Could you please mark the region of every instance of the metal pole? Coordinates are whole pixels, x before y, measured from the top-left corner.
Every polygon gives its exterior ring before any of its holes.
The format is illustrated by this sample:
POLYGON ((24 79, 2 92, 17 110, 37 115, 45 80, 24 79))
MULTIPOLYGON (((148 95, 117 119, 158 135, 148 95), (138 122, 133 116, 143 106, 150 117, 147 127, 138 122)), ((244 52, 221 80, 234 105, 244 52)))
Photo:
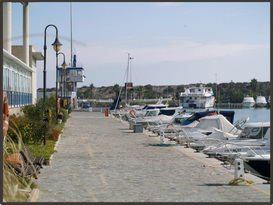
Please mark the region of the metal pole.
POLYGON ((127 77, 125 85, 125 107, 126 109, 127 101, 127 87, 129 72, 129 67, 130 53, 128 53, 128 57, 127 70, 127 77))
POLYGON ((65 106, 67 106, 67 98, 66 100, 67 96, 66 83, 67 70, 66 68, 66 72, 64 73, 66 73, 65 78, 65 97, 66 103, 65 101, 65 106))
MULTIPOLYGON (((46 43, 46 32, 47 28, 51 26, 55 27, 56 31, 56 37, 58 37, 58 30, 56 26, 52 24, 50 24, 46 26, 44 32, 44 63, 43 78, 43 114, 45 110, 45 106, 46 90, 46 52, 47 48, 46 43)), ((46 145, 46 136, 44 131, 44 145, 46 145)))
POLYGON ((58 115, 58 53, 56 50, 56 119, 58 115))
POLYGON ((63 75, 63 69, 61 69, 61 82, 60 86, 61 90, 61 100, 63 97, 63 83, 62 85, 63 81, 62 83, 63 75))
POLYGON ((70 2, 70 22, 71 36, 71 68, 73 64, 72 65, 73 61, 73 57, 72 46, 72 2, 70 2))

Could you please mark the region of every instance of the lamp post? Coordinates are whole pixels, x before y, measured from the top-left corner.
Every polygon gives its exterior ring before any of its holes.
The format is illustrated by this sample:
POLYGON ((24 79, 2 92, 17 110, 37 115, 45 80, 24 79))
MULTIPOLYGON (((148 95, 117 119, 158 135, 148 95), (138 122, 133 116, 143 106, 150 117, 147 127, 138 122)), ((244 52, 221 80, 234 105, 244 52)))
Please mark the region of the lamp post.
MULTIPOLYGON (((67 100, 66 100, 66 108, 68 108, 68 99, 70 98, 70 95, 69 95, 69 87, 68 86, 70 82, 70 80, 69 77, 66 71, 66 78, 68 79, 66 80, 66 88, 67 88, 67 91, 66 94, 67 94, 67 100), (67 85, 68 82, 68 85, 67 85)), ((66 70, 67 71, 67 70, 66 70)))
POLYGON ((62 69, 66 69, 67 66, 65 62, 65 55, 61 52, 56 52, 56 119, 58 115, 58 55, 61 54, 63 55, 63 60, 62 69))
POLYGON ((62 65, 62 69, 61 82, 62 86, 60 87, 62 87, 61 92, 61 98, 63 98, 63 91, 62 93, 63 90, 63 86, 64 88, 63 83, 63 73, 65 69, 66 71, 67 65, 65 61, 65 54, 64 56, 64 60, 62 65))
MULTIPOLYGON (((47 48, 46 43, 46 31, 48 27, 53 26, 56 30, 56 37, 54 43, 52 45, 54 50, 57 52, 60 50, 62 44, 59 42, 58 37, 58 30, 56 26, 52 24, 50 24, 46 26, 44 32, 44 62, 43 79, 43 87, 44 87, 43 91, 43 95, 44 107, 45 105, 46 89, 46 52, 47 48)), ((46 136, 44 132, 44 145, 46 145, 46 136)))

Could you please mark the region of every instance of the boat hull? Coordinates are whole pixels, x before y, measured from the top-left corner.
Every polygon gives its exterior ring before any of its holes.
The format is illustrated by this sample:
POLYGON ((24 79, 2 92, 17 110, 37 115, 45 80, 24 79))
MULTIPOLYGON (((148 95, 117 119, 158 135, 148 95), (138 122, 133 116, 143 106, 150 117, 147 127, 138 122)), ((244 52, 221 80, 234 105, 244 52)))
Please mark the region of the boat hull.
POLYGON ((249 171, 255 175, 256 175, 261 178, 266 179, 270 179, 270 160, 251 160, 247 161, 244 161, 244 168, 249 171))
POLYGON ((256 102, 243 102, 242 105, 242 107, 249 107, 247 108, 252 107, 253 107, 255 103, 256 102))

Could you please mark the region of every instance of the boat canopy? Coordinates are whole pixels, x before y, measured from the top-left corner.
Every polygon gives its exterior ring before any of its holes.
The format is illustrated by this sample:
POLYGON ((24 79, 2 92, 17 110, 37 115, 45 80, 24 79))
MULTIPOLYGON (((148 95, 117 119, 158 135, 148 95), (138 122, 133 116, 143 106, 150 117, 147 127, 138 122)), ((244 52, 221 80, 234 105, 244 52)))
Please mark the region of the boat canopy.
MULTIPOLYGON (((218 113, 218 111, 216 110, 210 110, 212 111, 208 111, 195 113, 190 117, 186 120, 181 123, 181 125, 187 125, 193 122, 194 121, 198 120, 203 117, 206 116, 211 113, 218 113)), ((235 112, 233 111, 219 111, 219 113, 223 115, 231 124, 233 124, 234 116, 235 112)))
POLYGON ((204 129, 212 128, 213 127, 221 130, 228 133, 234 134, 237 130, 223 115, 219 114, 218 115, 206 116, 200 119, 200 121, 195 127, 195 128, 204 129))

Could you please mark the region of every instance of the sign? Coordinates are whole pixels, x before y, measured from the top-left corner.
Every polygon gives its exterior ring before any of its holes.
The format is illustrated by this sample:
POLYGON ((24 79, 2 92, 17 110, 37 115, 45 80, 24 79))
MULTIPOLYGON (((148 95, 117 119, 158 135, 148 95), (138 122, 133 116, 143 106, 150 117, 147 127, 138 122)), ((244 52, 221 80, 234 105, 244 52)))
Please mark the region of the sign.
POLYGON ((133 83, 132 82, 128 82, 126 83, 125 84, 125 88, 128 90, 133 90, 133 83))

